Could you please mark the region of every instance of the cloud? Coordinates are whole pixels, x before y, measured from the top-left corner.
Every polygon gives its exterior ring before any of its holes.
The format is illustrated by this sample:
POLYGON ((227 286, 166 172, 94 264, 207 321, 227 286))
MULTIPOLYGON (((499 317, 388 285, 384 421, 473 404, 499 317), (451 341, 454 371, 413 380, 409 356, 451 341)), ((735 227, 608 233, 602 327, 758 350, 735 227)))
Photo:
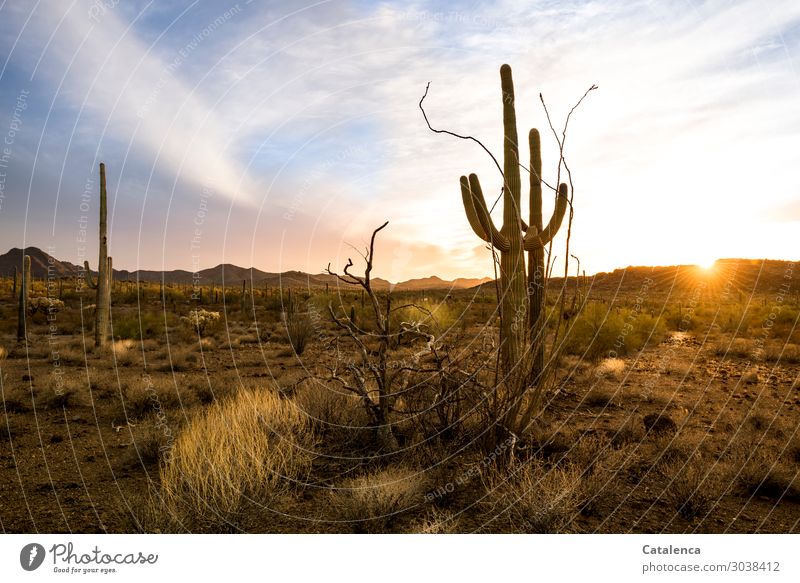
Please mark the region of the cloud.
MULTIPOLYGON (((428 80, 432 83, 425 107, 434 126, 474 135, 500 156, 502 140, 498 68, 504 61, 513 65, 520 137, 532 126, 543 130, 546 179, 555 180, 557 151, 538 97, 542 91, 557 127, 589 84, 600 85, 573 117, 566 148, 576 185, 572 248, 590 273, 630 263, 668 263, 712 247, 724 255, 750 227, 751 217, 771 215, 800 184, 793 171, 800 112, 796 107, 799 86, 791 58, 796 54, 800 4, 790 1, 712 1, 692 6, 644 1, 516 2, 505 0, 460 9, 437 2, 332 2, 298 6, 291 3, 192 4, 185 8, 166 3, 113 5, 93 20, 86 16, 93 3, 42 2, 28 23, 26 7, 4 7, 0 29, 5 47, 17 68, 28 71, 54 92, 51 124, 77 127, 73 149, 104 154, 116 143, 121 158, 131 143, 130 167, 145 170, 135 181, 152 206, 165 215, 173 211, 172 192, 185 196, 211 185, 235 207, 224 223, 227 260, 269 269, 299 267, 315 270, 347 252, 347 242, 361 242, 386 219, 392 227, 382 234, 388 263, 380 266, 390 278, 423 277, 434 273, 481 277, 492 272, 488 251, 475 253, 477 241, 464 216, 457 183, 459 175, 477 171, 489 197, 499 193, 500 178, 491 161, 476 144, 429 132, 417 105, 428 80)), ((766 230, 758 253, 779 257, 785 248, 766 230)), ((155 239, 187 239, 184 227, 155 239)), ((190 224, 179 216, 163 226, 190 224)), ((46 147, 55 161, 67 159, 46 147)), ((563 255, 563 231, 556 252, 563 255)))

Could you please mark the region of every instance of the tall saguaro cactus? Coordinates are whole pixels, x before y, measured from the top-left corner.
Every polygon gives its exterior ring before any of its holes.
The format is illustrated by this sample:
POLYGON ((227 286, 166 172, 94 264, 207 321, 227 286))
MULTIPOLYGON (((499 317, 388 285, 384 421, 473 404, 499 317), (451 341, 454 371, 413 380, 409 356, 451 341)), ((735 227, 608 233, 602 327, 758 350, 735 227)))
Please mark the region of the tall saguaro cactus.
POLYGON ((31 268, 31 257, 28 255, 24 255, 23 260, 22 273, 20 289, 18 300, 18 321, 17 340, 20 341, 27 339, 26 319, 27 315, 27 301, 30 290, 30 286, 31 278, 30 274, 31 268))
POLYGON ((526 225, 521 219, 520 205, 521 193, 520 164, 512 74, 510 66, 504 64, 500 70, 503 105, 504 145, 503 225, 499 231, 494 225, 476 174, 460 178, 462 198, 469 223, 480 238, 489 243, 500 252, 501 322, 501 369, 508 375, 514 367, 522 363, 531 341, 535 343, 532 368, 541 370, 543 363, 544 287, 544 249, 558 231, 567 207, 567 187, 564 183, 559 186, 554 212, 546 228, 542 226, 542 165, 539 132, 533 128, 529 134, 530 158, 530 225, 526 225), (525 251, 529 252, 527 293, 525 287, 525 251))
POLYGON ((477 175, 461 176, 460 181, 463 204, 470 224, 477 235, 496 249, 500 255, 500 265, 501 369, 506 377, 521 363, 526 348, 528 300, 526 293, 524 247, 520 209, 520 185, 519 154, 511 68, 505 64, 500 69, 503 107, 504 145, 503 223, 499 231, 494 224, 477 175))
POLYGON ((105 167, 104 163, 100 163, 99 167, 100 177, 99 250, 98 273, 96 281, 92 281, 88 260, 84 262, 88 286, 96 290, 95 331, 95 345, 101 348, 107 345, 109 330, 110 294, 112 273, 112 262, 108 254, 107 219, 107 193, 105 167))

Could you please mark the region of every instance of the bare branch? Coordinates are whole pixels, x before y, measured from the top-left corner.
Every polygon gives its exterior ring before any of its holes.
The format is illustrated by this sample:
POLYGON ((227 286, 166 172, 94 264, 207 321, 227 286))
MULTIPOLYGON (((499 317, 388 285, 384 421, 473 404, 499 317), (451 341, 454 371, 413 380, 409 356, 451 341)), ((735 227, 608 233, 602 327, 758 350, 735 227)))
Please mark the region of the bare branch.
POLYGON ((432 127, 422 104, 428 93, 430 85, 429 81, 424 93, 419 102, 419 107, 423 115, 427 125, 430 130, 435 133, 446 134, 464 140, 470 140, 478 144, 491 158, 494 162, 503 180, 505 184, 505 177, 501 166, 496 158, 488 148, 478 139, 470 135, 461 135, 448 130, 436 129, 432 127))

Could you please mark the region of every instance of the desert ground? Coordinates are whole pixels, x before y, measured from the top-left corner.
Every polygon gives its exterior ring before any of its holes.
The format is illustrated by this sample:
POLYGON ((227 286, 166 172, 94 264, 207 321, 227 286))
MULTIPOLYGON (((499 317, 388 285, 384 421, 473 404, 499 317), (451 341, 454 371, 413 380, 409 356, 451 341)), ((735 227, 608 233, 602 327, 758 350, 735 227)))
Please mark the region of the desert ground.
MULTIPOLYGON (((362 330, 368 358, 377 358, 370 342, 370 306, 356 290, 343 287, 282 289, 204 287, 202 300, 190 286, 115 281, 111 300, 112 344, 104 350, 94 348, 94 291, 65 283, 60 293, 65 306, 56 313, 41 310, 27 318, 27 342, 17 340, 17 303, 8 277, 0 285, 0 528, 4 532, 99 532, 456 533, 793 533, 800 532, 800 305, 797 270, 787 261, 752 267, 720 262, 711 270, 636 268, 603 277, 549 282, 547 305, 554 315, 562 289, 574 307, 565 321, 547 320, 551 336, 559 325, 563 335, 542 409, 526 431, 498 444, 487 439, 487 404, 496 385, 497 305, 493 285, 453 291, 403 291, 391 294, 392 306, 414 305, 394 312, 394 336, 384 360, 393 389, 389 421, 396 448, 381 447, 367 402, 342 380, 359 362, 359 350, 328 310, 362 330), (189 318, 200 310, 220 314, 200 327, 189 318)), ((37 281, 31 295, 47 295, 46 281, 37 281)))

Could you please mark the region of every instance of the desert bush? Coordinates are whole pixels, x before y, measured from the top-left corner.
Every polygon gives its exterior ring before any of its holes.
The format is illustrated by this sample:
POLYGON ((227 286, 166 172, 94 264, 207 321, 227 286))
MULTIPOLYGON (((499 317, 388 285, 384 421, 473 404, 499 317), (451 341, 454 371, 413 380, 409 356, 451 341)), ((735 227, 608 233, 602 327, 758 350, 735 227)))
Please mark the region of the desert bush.
POLYGON ((295 354, 299 356, 303 353, 313 334, 313 323, 308 312, 301 312, 293 306, 283 314, 283 322, 288 340, 295 354))
POLYGON ((591 360, 607 357, 614 358, 635 352, 643 348, 647 343, 658 343, 663 339, 666 329, 662 320, 647 313, 634 311, 627 308, 609 308, 604 304, 593 302, 587 304, 570 326, 563 343, 565 353, 580 355, 591 360))
POLYGON ((427 489, 427 481, 421 472, 401 467, 392 467, 374 472, 349 480, 339 489, 332 494, 331 507, 335 519, 347 523, 355 532, 384 533, 390 530, 394 524, 403 514, 416 508, 424 502, 424 495, 427 489))
POLYGON ((609 378, 618 379, 622 377, 625 370, 625 361, 619 358, 607 358, 602 360, 595 370, 595 375, 609 378))
POLYGON ((165 333, 165 316, 168 323, 175 318, 173 315, 168 313, 167 314, 142 310, 137 312, 123 314, 112 317, 111 329, 112 337, 116 339, 131 339, 138 340, 151 338, 162 337, 165 333))
POLYGON ((114 341, 111 347, 114 357, 114 361, 117 366, 131 366, 134 364, 142 362, 140 348, 139 344, 133 340, 130 339, 114 341))
POLYGON ((359 399, 356 395, 348 393, 342 393, 339 387, 331 387, 317 380, 304 380, 294 389, 296 394, 294 400, 298 407, 309 418, 309 424, 319 432, 324 433, 340 434, 356 428, 362 428, 366 426, 369 420, 359 399))
POLYGON ((308 474, 313 459, 311 435, 306 417, 290 402, 267 390, 256 391, 248 390, 237 393, 233 398, 214 403, 190 422, 177 436, 168 460, 161 467, 161 490, 165 511, 172 516, 186 517, 193 523, 212 527, 235 516, 247 499, 258 504, 268 504, 308 474))
POLYGON ((441 301, 437 302, 427 299, 410 302, 414 304, 402 307, 402 300, 398 299, 392 303, 399 304, 397 311, 393 311, 393 321, 398 323, 405 322, 419 324, 422 329, 427 329, 437 337, 452 329, 456 323, 463 318, 469 307, 469 304, 461 305, 451 302, 441 301))
POLYGON ((785 364, 800 364, 800 345, 794 344, 772 343, 767 346, 765 353, 765 359, 770 362, 785 364))

